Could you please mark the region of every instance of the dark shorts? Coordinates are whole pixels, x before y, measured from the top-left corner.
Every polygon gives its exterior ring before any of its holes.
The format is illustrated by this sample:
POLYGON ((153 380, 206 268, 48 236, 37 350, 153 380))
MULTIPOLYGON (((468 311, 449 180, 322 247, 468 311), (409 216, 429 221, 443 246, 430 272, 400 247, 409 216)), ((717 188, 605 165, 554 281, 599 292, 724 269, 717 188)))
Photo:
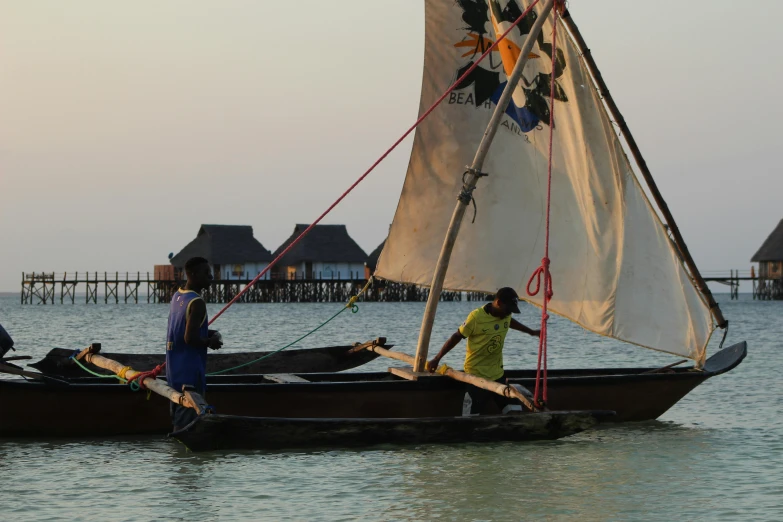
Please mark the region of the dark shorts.
MULTIPOLYGON (((509 399, 487 390, 473 386, 469 386, 467 392, 472 402, 470 410, 470 414, 500 414, 504 407, 509 403, 509 399)), ((503 376, 495 381, 501 384, 506 384, 506 378, 503 376)))
MULTIPOLYGON (((170 402, 170 413, 174 432, 184 428, 195 420, 198 416, 197 412, 192 408, 182 406, 173 402, 170 402)), ((205 396, 205 392, 202 390, 197 392, 203 397, 205 396)))

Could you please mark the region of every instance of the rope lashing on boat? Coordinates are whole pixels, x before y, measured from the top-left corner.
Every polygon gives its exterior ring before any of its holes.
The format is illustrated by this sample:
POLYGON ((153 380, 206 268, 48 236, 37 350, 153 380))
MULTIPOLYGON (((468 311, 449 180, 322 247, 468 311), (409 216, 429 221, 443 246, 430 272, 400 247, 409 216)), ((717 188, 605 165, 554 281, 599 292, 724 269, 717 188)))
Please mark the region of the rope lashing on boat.
POLYGON ((550 97, 551 103, 549 127, 548 168, 548 174, 545 231, 545 251, 541 266, 534 271, 529 281, 526 289, 529 296, 537 295, 540 289, 542 276, 544 286, 539 345, 534 396, 534 404, 541 407, 548 402, 547 377, 547 326, 549 317, 548 310, 548 305, 553 295, 553 288, 550 267, 549 247, 550 239, 551 194, 554 130, 555 92, 555 73, 557 65, 557 26, 559 15, 564 7, 564 2, 556 1, 557 6, 553 11, 552 52, 552 66, 550 78, 550 97), (534 279, 536 279, 536 289, 532 292, 530 287, 534 279))
POLYGON ((450 369, 451 369, 448 365, 444 364, 442 364, 436 369, 436 373, 445 376, 450 369))
POLYGON ((143 382, 145 379, 150 378, 156 379, 165 369, 166 364, 165 362, 148 371, 140 372, 133 376, 127 379, 130 388, 134 391, 138 391, 143 389, 147 389, 143 382))
POLYGON ((359 309, 357 304, 355 304, 360 297, 362 295, 369 289, 375 279, 371 275, 367 282, 360 292, 356 295, 351 297, 345 307, 346 308, 351 308, 352 313, 357 313, 359 309))
POLYGON ((129 366, 124 366, 117 374, 117 375, 120 379, 127 380, 126 377, 127 372, 133 368, 129 366))
POLYGON ((465 175, 471 174, 480 179, 482 177, 487 177, 489 174, 481 172, 471 167, 467 167, 467 169, 462 175, 463 186, 461 191, 457 198, 460 201, 466 205, 469 205, 472 201, 474 208, 474 215, 471 223, 474 224, 477 214, 477 205, 474 197, 473 196, 473 192, 476 188, 476 186, 469 188, 465 179, 465 175))
POLYGON ((319 330, 338 316, 345 311, 349 309, 354 313, 358 312, 359 308, 356 302, 370 287, 374 277, 370 277, 367 283, 357 295, 351 297, 346 305, 342 307, 339 311, 315 328, 288 344, 279 349, 253 360, 230 368, 208 373, 205 375, 210 376, 218 375, 242 368, 261 361, 286 349, 294 345, 305 338, 319 330))
POLYGON ((406 131, 333 203, 276 257, 247 285, 239 292, 208 322, 211 326, 223 313, 237 301, 293 248, 357 186, 411 133, 417 128, 419 124, 431 114, 453 90, 457 88, 499 44, 531 11, 540 0, 534 0, 496 41, 486 49, 482 55, 444 92, 416 121, 410 128, 406 131))

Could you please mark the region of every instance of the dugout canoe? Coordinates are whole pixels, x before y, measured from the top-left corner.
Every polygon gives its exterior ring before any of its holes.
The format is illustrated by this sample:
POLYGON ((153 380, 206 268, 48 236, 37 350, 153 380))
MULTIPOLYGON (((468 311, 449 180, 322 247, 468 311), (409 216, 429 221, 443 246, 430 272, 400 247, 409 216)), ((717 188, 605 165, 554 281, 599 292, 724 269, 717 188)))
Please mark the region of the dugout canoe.
MULTIPOLYGON (((243 366, 252 361, 268 355, 271 352, 236 352, 232 353, 210 352, 207 361, 207 373, 221 371, 240 366, 239 368, 225 372, 225 375, 289 373, 308 373, 319 372, 334 373, 355 368, 373 360, 379 356, 375 353, 357 348, 358 344, 304 349, 288 350, 276 353, 260 361, 243 366)), ((74 352, 68 349, 54 348, 42 360, 28 365, 49 376, 68 379, 85 377, 87 374, 70 359, 74 352)), ((105 356, 137 369, 150 369, 165 362, 165 354, 113 353, 105 353, 105 356)), ((103 374, 110 374, 105 370, 89 365, 92 371, 103 374)))
POLYGON ((506 415, 489 415, 415 418, 296 418, 255 417, 211 414, 204 414, 183 429, 168 435, 195 452, 221 450, 275 449, 317 447, 352 447, 382 444, 408 444, 552 440, 582 432, 611 417, 614 412, 569 412, 555 411, 506 415))
MULTIPOLYGON (((363 373, 297 373, 298 383, 285 376, 255 375, 216 376, 209 378, 206 398, 218 414, 267 418, 418 418, 459 416, 468 385, 440 376, 428 376, 411 382, 388 372, 363 373)), ((69 381, 0 379, 0 437, 70 437, 157 434, 170 432, 169 407, 165 400, 147 399, 145 392, 133 392, 128 386, 97 378, 82 378, 69 381)), ((702 368, 622 368, 550 370, 548 384, 550 409, 566 411, 581 410, 605 410, 617 412, 610 422, 655 420, 696 387, 708 379, 731 370, 741 363, 747 352, 747 344, 742 342, 715 353, 702 368)), ((510 382, 533 389, 535 378, 535 370, 508 370, 506 374, 510 382)))

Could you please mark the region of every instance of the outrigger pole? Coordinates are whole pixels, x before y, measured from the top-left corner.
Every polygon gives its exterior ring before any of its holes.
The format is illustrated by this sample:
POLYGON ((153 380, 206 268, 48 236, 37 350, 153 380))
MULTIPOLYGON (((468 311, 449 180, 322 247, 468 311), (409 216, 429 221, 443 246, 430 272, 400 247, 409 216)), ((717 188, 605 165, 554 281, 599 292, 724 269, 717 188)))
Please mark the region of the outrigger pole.
POLYGON ((555 0, 547 0, 541 12, 535 21, 522 47, 517 61, 494 111, 472 163, 463 177, 463 186, 458 198, 438 260, 430 287, 430 292, 423 317, 413 369, 414 372, 423 372, 425 367, 433 324, 449 263, 465 212, 472 198, 472 193, 480 177, 486 176, 481 170, 489 149, 523 71, 533 46, 541 30, 553 7, 555 0))
POLYGON ((692 257, 666 202, 663 198, 640 150, 625 120, 611 95, 591 52, 567 9, 561 17, 582 56, 589 71, 593 78, 599 94, 605 103, 611 116, 615 121, 619 128, 649 189, 669 228, 682 260, 687 267, 698 289, 703 295, 718 326, 722 328, 728 327, 728 322, 724 317, 708 286, 698 269, 692 257))
MULTIPOLYGON (((190 391, 178 392, 163 382, 158 380, 154 377, 149 376, 140 378, 140 385, 177 404, 194 409, 201 416, 208 408, 207 402, 198 394, 190 391)), ((138 374, 142 373, 111 359, 102 356, 98 354, 101 348, 100 343, 93 343, 75 356, 77 360, 84 360, 94 365, 112 372, 121 378, 132 379, 138 374)))
MULTIPOLYGON (((443 375, 455 380, 466 383, 511 399, 517 399, 532 412, 537 412, 540 410, 535 407, 532 401, 533 397, 529 390, 520 385, 514 384, 503 384, 453 369, 443 364, 438 370, 439 374, 443 375)), ((399 352, 389 350, 374 343, 365 348, 385 357, 395 359, 413 365, 414 359, 412 356, 399 352)))

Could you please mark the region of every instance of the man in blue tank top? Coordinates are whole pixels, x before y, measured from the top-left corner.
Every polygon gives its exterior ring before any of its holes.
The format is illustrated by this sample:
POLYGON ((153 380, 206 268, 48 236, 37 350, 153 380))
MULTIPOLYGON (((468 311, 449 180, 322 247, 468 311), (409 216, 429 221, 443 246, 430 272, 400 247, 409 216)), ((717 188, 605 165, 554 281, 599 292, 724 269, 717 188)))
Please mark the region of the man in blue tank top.
MULTIPOLYGON (((195 257, 188 260, 185 265, 187 283, 172 296, 168 321, 166 355, 166 376, 168 385, 179 392, 186 388, 204 396, 206 388, 206 368, 207 348, 217 349, 222 346, 219 335, 210 335, 216 333, 208 331, 208 320, 205 302, 200 293, 209 286, 213 278, 208 261, 201 257, 195 257)), ((183 428, 192 422, 197 416, 195 410, 171 403, 171 414, 174 431, 183 428)))

